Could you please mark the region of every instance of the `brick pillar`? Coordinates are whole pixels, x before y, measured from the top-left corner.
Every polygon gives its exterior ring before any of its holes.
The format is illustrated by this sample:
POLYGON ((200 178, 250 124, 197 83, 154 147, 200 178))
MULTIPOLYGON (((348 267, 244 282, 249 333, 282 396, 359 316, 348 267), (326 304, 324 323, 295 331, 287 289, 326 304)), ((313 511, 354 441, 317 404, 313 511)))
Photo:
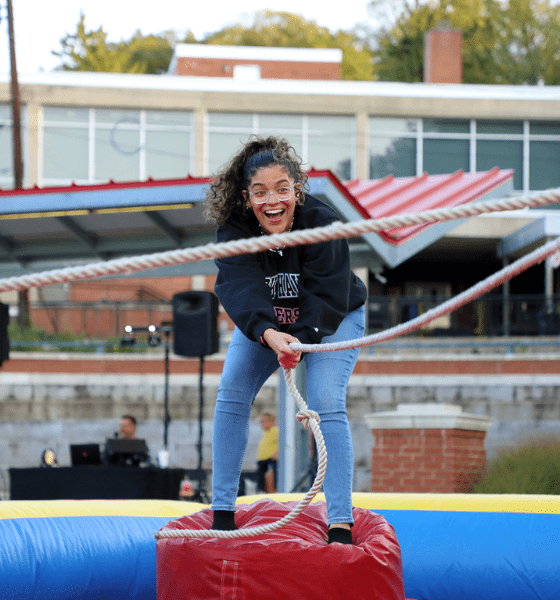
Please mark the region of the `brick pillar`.
POLYGON ((397 411, 368 414, 364 418, 374 436, 375 442, 372 451, 372 492, 439 493, 459 493, 468 491, 473 482, 486 465, 485 438, 491 419, 477 415, 462 413, 461 408, 453 405, 429 403, 398 405, 397 411))

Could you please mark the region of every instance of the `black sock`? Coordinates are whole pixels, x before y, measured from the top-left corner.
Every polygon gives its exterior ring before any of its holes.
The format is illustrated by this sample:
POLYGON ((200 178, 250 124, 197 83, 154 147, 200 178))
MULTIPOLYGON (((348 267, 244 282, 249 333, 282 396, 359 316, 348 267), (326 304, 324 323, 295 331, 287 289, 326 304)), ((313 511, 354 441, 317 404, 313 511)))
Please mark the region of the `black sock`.
POLYGON ((352 544, 352 534, 351 530, 339 527, 333 527, 328 530, 328 544, 335 542, 346 544, 352 544))
POLYGON ((234 517, 236 513, 234 511, 218 510, 213 510, 213 521, 211 529, 216 530, 228 531, 231 530, 237 530, 237 528, 234 517))

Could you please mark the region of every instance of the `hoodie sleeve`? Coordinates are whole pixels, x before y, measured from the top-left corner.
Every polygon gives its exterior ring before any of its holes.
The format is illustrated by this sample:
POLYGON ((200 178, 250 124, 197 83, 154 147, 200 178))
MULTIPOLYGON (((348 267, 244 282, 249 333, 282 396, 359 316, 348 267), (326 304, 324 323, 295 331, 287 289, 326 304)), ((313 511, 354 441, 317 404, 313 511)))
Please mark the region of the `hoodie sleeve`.
MULTIPOLYGON (((228 257, 214 260, 219 272, 215 286, 215 292, 220 302, 228 315, 245 336, 253 341, 258 341, 267 328, 280 329, 274 310, 270 288, 266 283, 263 270, 257 254, 245 254, 238 256, 228 257)), ((217 235, 217 242, 224 242, 251 237, 251 233, 231 224, 227 224, 218 228, 217 235)))

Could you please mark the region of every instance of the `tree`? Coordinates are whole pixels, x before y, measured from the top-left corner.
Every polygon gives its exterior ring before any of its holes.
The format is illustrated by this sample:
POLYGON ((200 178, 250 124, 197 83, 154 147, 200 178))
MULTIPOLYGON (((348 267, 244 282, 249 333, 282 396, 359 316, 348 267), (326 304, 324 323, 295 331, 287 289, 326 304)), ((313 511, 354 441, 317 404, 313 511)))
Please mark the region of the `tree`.
POLYGON ((519 84, 525 83, 536 84, 540 81, 549 85, 558 85, 560 81, 560 7, 549 0, 509 0, 507 7, 501 14, 501 27, 502 34, 498 48, 499 55, 504 64, 505 70, 504 76, 507 82, 519 84))
POLYGON ((175 35, 172 31, 161 36, 151 35, 144 37, 138 32, 128 41, 122 41, 117 43, 107 42, 107 36, 102 27, 95 31, 86 29, 84 15, 82 12, 75 34, 67 35, 61 40, 62 51, 52 53, 61 58, 62 64, 59 68, 63 70, 129 73, 157 73, 166 71, 172 57, 175 35))
POLYGON ((371 80, 373 76, 373 67, 371 51, 364 39, 356 33, 339 30, 333 33, 328 29, 320 26, 314 21, 308 21, 297 15, 289 13, 266 10, 255 13, 255 21, 249 28, 239 24, 228 27, 205 38, 203 43, 227 45, 307 48, 340 48, 343 53, 341 68, 341 79, 348 80, 371 80))
MULTIPOLYGON (((422 3, 418 0, 402 0, 399 6, 400 12, 393 22, 380 23, 376 36, 369 36, 374 46, 375 75, 381 80, 418 82, 423 80, 423 46, 425 33, 443 21, 448 21, 452 28, 459 29, 463 32, 463 82, 468 83, 507 84, 536 83, 540 80, 549 85, 560 84, 560 8, 550 0, 432 0, 422 3)), ((371 4, 373 13, 380 15, 387 0, 373 0, 371 4)))

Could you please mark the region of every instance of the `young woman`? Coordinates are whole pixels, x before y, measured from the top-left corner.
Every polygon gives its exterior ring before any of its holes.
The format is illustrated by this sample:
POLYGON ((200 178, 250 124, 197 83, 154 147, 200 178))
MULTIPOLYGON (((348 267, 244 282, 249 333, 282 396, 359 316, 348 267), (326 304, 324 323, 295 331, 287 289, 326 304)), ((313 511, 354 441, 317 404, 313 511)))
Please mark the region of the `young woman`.
MULTIPOLYGON (((236 529, 234 517, 239 478, 247 442, 251 407, 262 385, 280 367, 295 368, 303 355, 290 347, 289 343, 325 343, 360 338, 364 333, 366 288, 350 269, 349 248, 345 239, 273 250, 215 260, 219 270, 215 291, 226 312, 236 325, 227 354, 219 387, 214 419, 213 446, 213 529, 236 529)), ((207 196, 208 214, 217 222, 217 241, 222 242, 324 226, 340 219, 328 205, 306 193, 307 176, 295 151, 284 138, 253 136, 215 177, 207 196)), ((355 349, 328 353, 309 353, 303 357, 307 370, 307 405, 319 414, 328 457, 328 463, 323 487, 327 503, 329 542, 351 543, 353 450, 346 409, 346 389, 360 350, 355 349)))

